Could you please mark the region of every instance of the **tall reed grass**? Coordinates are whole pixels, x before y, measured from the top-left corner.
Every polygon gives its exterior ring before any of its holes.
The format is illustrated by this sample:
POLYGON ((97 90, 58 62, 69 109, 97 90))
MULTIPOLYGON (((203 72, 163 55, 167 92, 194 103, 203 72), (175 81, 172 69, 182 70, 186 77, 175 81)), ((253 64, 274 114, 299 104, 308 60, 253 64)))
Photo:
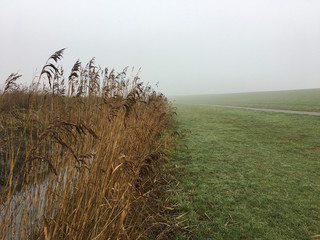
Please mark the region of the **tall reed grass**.
POLYGON ((166 156, 170 142, 168 131, 171 121, 171 112, 164 96, 156 92, 148 85, 141 83, 138 76, 126 68, 118 74, 115 70, 103 69, 96 66, 94 59, 84 66, 78 60, 74 65, 69 76, 65 77, 63 69, 56 64, 62 57, 64 49, 51 55, 38 76, 29 87, 20 87, 15 81, 21 76, 13 74, 8 77, 0 96, 0 239, 150 239, 155 228, 158 232, 164 225, 158 212, 162 202, 157 198, 158 165, 166 156))

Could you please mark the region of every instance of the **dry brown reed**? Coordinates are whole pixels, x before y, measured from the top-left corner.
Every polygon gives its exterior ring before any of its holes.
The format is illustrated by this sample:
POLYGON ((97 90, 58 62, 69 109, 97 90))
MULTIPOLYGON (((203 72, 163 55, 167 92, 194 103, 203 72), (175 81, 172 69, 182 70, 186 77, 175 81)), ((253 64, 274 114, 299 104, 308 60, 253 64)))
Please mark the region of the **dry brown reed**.
MULTIPOLYGON (((165 211, 156 188, 159 178, 158 166, 161 161, 166 158, 170 137, 167 131, 170 125, 171 114, 165 97, 140 82, 139 77, 126 69, 119 73, 97 67, 93 58, 84 68, 80 61, 76 62, 69 76, 65 77, 62 69, 55 64, 62 57, 64 48, 51 56, 43 67, 39 79, 29 87, 21 88, 15 82, 20 76, 16 74, 10 75, 0 96, 0 220, 0 239, 150 239, 155 230, 160 231, 167 227, 159 211, 165 211), (44 80, 48 80, 49 86, 45 86, 44 80)), ((159 236, 166 235, 164 230, 159 236)))

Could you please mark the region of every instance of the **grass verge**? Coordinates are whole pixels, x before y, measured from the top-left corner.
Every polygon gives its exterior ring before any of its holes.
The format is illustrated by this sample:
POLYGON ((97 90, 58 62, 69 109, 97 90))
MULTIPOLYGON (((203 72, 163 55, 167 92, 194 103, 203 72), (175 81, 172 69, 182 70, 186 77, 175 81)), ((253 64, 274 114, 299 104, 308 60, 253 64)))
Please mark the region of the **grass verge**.
POLYGON ((319 176, 320 164, 319 158, 320 150, 320 117, 310 116, 218 108, 201 106, 179 105, 177 109, 178 115, 176 129, 184 134, 181 142, 182 146, 178 150, 171 164, 177 171, 176 177, 180 183, 176 190, 175 200, 179 203, 180 214, 187 213, 182 219, 192 232, 192 235, 181 235, 178 239, 190 238, 195 239, 315 239, 311 237, 320 233, 320 180, 319 176))

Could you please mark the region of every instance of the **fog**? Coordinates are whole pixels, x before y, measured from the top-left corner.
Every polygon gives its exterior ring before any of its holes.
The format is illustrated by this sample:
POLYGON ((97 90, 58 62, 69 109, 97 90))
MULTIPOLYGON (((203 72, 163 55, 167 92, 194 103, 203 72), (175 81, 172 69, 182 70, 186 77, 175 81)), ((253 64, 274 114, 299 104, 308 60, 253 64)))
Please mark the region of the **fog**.
POLYGON ((242 92, 296 89, 320 88, 320 0, 314 0, 160 0, 120 0, 114 1, 54 0, 31 0, 27 1, 9 0, 0 0, 0 84, 2 85, 10 73, 17 72, 23 76, 19 81, 30 84, 32 79, 39 71, 50 55, 61 48, 67 48, 61 62, 67 74, 78 58, 85 64, 94 56, 97 64, 120 71, 127 66, 141 68, 140 79, 154 86, 159 82, 158 90, 167 95, 177 95, 242 92))

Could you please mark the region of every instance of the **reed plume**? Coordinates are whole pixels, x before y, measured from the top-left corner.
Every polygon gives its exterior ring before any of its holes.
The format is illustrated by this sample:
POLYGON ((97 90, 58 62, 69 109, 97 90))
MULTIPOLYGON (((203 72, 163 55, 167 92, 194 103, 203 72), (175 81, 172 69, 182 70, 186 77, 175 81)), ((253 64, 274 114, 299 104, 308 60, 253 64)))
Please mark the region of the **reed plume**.
POLYGON ((17 74, 10 75, 0 96, 0 206, 0 239, 148 239, 152 236, 156 237, 154 230, 160 231, 159 224, 164 219, 158 214, 163 204, 158 198, 157 188, 160 163, 167 158, 171 141, 169 131, 171 120, 171 111, 164 95, 156 92, 149 86, 141 83, 137 74, 131 79, 126 68, 117 74, 115 70, 103 69, 96 66, 94 58, 85 66, 78 60, 74 65, 68 78, 64 77, 63 69, 57 65, 65 49, 61 49, 50 56, 42 69, 37 84, 29 87, 18 89, 15 81, 21 76, 17 74), (49 86, 39 89, 42 76, 46 76, 49 86))

